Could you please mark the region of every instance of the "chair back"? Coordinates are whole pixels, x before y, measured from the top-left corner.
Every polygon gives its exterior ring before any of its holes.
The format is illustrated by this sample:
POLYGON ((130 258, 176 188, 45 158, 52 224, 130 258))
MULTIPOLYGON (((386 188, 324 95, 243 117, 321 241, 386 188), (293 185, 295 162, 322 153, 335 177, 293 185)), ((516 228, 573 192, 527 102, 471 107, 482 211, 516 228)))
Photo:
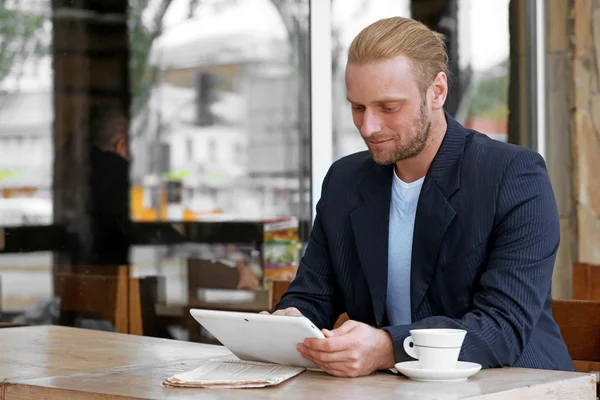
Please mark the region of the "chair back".
POLYGON ((564 340, 570 355, 578 372, 592 372, 596 374, 597 388, 597 397, 600 393, 600 301, 564 300, 553 300, 553 316, 560 328, 564 340))
POLYGON ((154 309, 156 304, 164 300, 165 285, 164 278, 155 276, 140 278, 129 278, 130 266, 103 266, 55 268, 54 279, 54 291, 56 296, 60 297, 60 305, 61 313, 88 316, 111 322, 115 327, 116 332, 142 335, 145 331, 150 334, 154 329, 154 309))
POLYGON ((600 301, 600 265, 585 263, 573 263, 573 299, 578 300, 585 300, 600 301))

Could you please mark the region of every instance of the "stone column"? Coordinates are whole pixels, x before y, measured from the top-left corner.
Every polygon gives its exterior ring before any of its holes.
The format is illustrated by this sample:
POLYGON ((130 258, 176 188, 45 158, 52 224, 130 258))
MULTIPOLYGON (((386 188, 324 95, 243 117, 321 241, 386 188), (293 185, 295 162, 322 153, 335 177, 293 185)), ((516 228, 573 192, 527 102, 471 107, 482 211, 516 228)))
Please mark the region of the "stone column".
POLYGON ((508 97, 510 113, 508 120, 508 142, 531 148, 535 145, 532 140, 532 135, 535 130, 535 104, 532 91, 533 86, 531 78, 533 69, 532 55, 535 51, 530 40, 530 18, 533 2, 520 0, 511 0, 509 6, 510 56, 510 75, 508 97))
POLYGON ((600 61, 600 2, 591 0, 548 0, 546 8, 547 54, 547 163, 557 200, 560 216, 561 242, 555 268, 553 287, 554 298, 572 298, 572 266, 574 262, 582 262, 600 264, 600 91, 598 86, 600 61))
POLYGON ((588 0, 576 0, 574 6, 574 30, 572 42, 574 46, 572 50, 573 64, 572 68, 574 92, 573 114, 571 120, 572 147, 573 165, 574 203, 576 219, 577 245, 576 261, 585 263, 600 264, 600 91, 599 87, 600 73, 600 5, 598 1, 588 0))

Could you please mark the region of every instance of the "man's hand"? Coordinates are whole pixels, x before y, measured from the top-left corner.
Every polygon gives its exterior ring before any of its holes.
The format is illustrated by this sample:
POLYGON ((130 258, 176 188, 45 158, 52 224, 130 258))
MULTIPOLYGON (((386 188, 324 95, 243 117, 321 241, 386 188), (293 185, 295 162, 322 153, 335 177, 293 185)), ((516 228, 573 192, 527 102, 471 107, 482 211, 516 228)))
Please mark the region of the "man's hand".
POLYGON ((313 362, 321 369, 333 375, 343 377, 355 377, 368 375, 376 370, 392 368, 395 363, 392 339, 387 332, 353 320, 348 320, 337 329, 330 331, 323 329, 326 339, 319 339, 309 338, 297 346, 298 350, 304 358, 313 362))
POLYGON ((236 268, 239 273, 239 278, 237 286, 237 289, 256 290, 260 285, 258 280, 252 272, 247 265, 241 262, 236 263, 236 268))
MULTIPOLYGON (((302 314, 297 308, 293 307, 291 307, 273 312, 273 315, 278 315, 297 316, 303 316, 302 314)), ((269 312, 265 311, 261 311, 260 314, 269 314, 269 312)))

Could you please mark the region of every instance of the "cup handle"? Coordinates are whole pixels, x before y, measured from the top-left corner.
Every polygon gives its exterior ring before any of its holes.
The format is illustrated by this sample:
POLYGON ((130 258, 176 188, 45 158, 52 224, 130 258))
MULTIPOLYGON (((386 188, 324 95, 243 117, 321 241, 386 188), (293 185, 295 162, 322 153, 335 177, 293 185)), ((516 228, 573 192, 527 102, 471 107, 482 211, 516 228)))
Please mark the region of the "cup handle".
POLYGON ((415 359, 419 359, 417 351, 412 338, 413 337, 409 336, 404 340, 403 346, 406 353, 411 357, 415 359))

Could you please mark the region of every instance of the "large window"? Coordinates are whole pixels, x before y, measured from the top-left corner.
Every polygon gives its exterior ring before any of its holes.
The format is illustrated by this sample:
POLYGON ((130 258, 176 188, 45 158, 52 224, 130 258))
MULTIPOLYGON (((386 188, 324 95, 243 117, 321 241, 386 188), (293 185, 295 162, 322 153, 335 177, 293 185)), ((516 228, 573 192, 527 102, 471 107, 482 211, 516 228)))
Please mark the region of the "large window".
POLYGON ((374 1, 354 0, 332 0, 332 74, 333 108, 332 112, 333 138, 333 157, 336 159, 351 153, 367 149, 359 133, 353 123, 350 105, 346 99, 345 72, 349 46, 354 37, 366 26, 382 18, 387 18, 395 16, 410 17, 410 0, 378 0, 374 1))
POLYGON ((132 1, 131 18, 132 80, 133 101, 131 130, 133 161, 131 177, 132 185, 132 216, 135 221, 177 220, 181 221, 254 220, 292 216, 303 219, 309 218, 310 208, 309 107, 308 31, 309 0, 254 0, 174 1, 166 8, 152 8, 152 3, 132 1), (170 203, 164 194, 169 183, 176 182, 187 195, 176 198, 177 204, 170 203), (178 213, 163 212, 165 208, 177 208, 178 213), (150 5, 141 9, 137 3, 150 5))
MULTIPOLYGON (((53 219, 52 182, 52 171, 54 156, 52 128, 54 118, 52 58, 50 52, 52 41, 51 2, 44 0, 6 0, 0 3, 0 232, 0 251, 12 241, 1 228, 51 224, 53 219)), ((52 323, 56 308, 52 306, 51 274, 52 252, 34 252, 18 254, 0 254, 0 321, 22 321, 26 311, 40 323, 52 323), (40 317, 39 310, 42 304, 47 304, 52 310, 48 318, 40 317)))
POLYGON ((346 98, 344 77, 348 48, 352 39, 365 27, 379 19, 397 16, 410 17, 420 20, 432 28, 446 35, 451 67, 450 86, 450 95, 446 105, 447 111, 467 127, 477 130, 495 139, 506 141, 508 132, 509 48, 509 25, 508 12, 509 0, 456 0, 435 3, 441 7, 433 7, 429 2, 404 0, 350 1, 332 0, 332 30, 333 134, 333 159, 367 148, 352 121, 351 110, 346 98))
POLYGON ((0 160, 0 226, 41 225, 52 223, 52 179, 53 145, 52 137, 53 107, 52 87, 53 83, 52 62, 49 52, 52 36, 52 26, 50 18, 50 2, 43 0, 30 0, 26 1, 9 0, 0 2, 0 147, 3 151, 0 160))
POLYGON ((344 80, 348 46, 361 29, 382 17, 401 16, 418 18, 448 35, 454 79, 448 109, 461 123, 506 141, 508 77, 508 0, 451 0, 440 2, 405 0, 127 0, 80 2, 66 0, 0 0, 0 279, 0 321, 31 324, 56 323, 132 332, 134 322, 118 325, 135 314, 132 308, 108 309, 124 296, 148 315, 143 318, 155 325, 142 333, 192 340, 207 338, 189 318, 189 307, 200 307, 260 311, 271 306, 270 282, 292 279, 305 244, 324 175, 333 160, 366 148, 352 121, 344 80), (433 3, 444 6, 437 10, 422 6, 433 3), (96 105, 110 106, 95 113, 96 105))
POLYGON ((460 62, 461 70, 467 72, 463 85, 459 111, 457 116, 465 126, 486 134, 493 138, 503 141, 508 141, 508 122, 509 110, 508 105, 509 83, 509 0, 484 1, 462 0, 459 3, 459 40, 460 62), (486 34, 473 34, 476 32, 486 32, 486 34))

